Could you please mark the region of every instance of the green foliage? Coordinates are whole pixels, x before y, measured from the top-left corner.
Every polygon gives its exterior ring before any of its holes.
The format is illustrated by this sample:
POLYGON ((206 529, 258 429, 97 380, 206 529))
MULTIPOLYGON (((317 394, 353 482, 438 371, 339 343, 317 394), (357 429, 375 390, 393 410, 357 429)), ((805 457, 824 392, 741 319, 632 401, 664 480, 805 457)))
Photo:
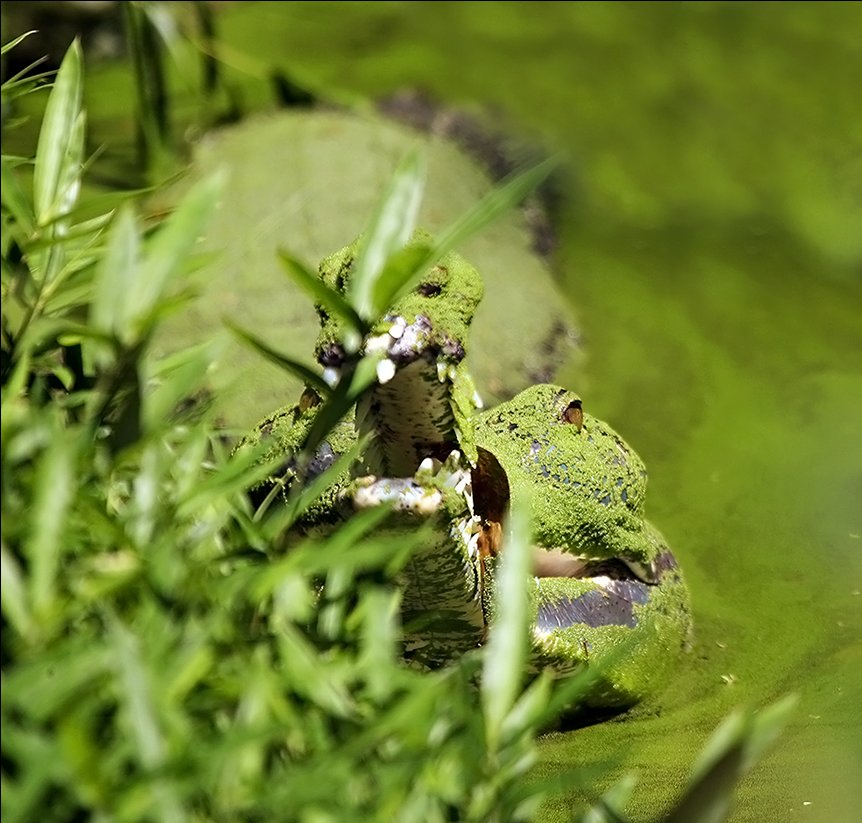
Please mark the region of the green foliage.
MULTIPOLYGON (((528 819, 547 789, 529 778, 536 735, 574 692, 544 675, 526 684, 522 669, 526 634, 523 580, 528 556, 528 529, 517 511, 499 585, 501 615, 486 649, 430 674, 409 669, 400 661, 397 574, 413 547, 375 536, 379 510, 355 518, 324 543, 300 542, 281 553, 279 535, 323 487, 310 487, 279 517, 256 518, 244 493, 271 469, 250 452, 232 453, 204 407, 190 401, 204 392, 210 356, 206 344, 147 367, 145 357, 156 324, 177 302, 177 286, 219 193, 219 179, 200 183, 158 230, 146 237, 130 207, 90 222, 74 222, 83 161, 80 50, 70 48, 52 91, 36 156, 32 197, 18 186, 12 159, 3 157, 2 580, 2 812, 4 820, 279 820, 496 821, 528 819)), ((737 722, 718 738, 695 775, 685 820, 718 820, 707 798, 728 792, 728 756, 744 766, 773 735, 784 710, 760 722, 737 722)), ((345 312, 367 322, 383 298, 405 288, 422 263, 403 264, 397 239, 409 235, 386 201, 366 235, 382 245, 363 290, 371 304, 350 303, 345 312)), ((314 446, 372 380, 374 362, 358 356, 322 407, 308 445, 314 446)), ((533 172, 482 208, 486 218, 517 198, 533 172)), ((610 793, 590 821, 629 792, 628 783, 610 793)), ((394 181, 395 193, 415 186, 409 164, 394 181)))

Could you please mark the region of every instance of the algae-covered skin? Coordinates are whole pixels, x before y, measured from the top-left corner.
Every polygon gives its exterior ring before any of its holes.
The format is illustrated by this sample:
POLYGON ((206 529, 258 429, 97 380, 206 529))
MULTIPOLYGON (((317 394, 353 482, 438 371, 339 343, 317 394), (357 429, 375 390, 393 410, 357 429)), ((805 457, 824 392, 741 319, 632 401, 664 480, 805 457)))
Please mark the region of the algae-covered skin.
POLYGON ((385 525, 386 534, 400 536, 408 542, 422 536, 400 575, 404 655, 413 664, 429 668, 440 667, 482 644, 486 631, 478 557, 478 544, 481 526, 472 506, 471 472, 459 451, 452 451, 444 462, 426 457, 413 476, 404 478, 364 478, 357 480, 351 492, 353 502, 357 509, 373 508, 383 504, 394 505, 394 512, 385 525))
MULTIPOLYGON (((353 349, 378 356, 377 381, 357 402, 355 414, 340 423, 312 456, 307 476, 319 474, 363 438, 364 452, 299 524, 303 532, 326 530, 353 510, 388 505, 392 512, 379 528, 382 533, 409 541, 421 529, 422 538, 400 575, 405 654, 412 662, 431 667, 442 665, 481 645, 498 608, 493 587, 501 523, 512 500, 529 502, 535 548, 535 576, 525 582, 531 593, 532 667, 568 675, 589 666, 594 676, 580 704, 604 709, 630 706, 662 686, 687 642, 690 626, 687 592, 675 560, 660 533, 643 516, 647 472, 640 458, 610 426, 584 412, 580 397, 555 385, 536 385, 482 415, 466 366, 468 328, 483 293, 480 275, 462 257, 450 253, 431 269, 412 292, 399 299, 362 340, 352 341, 338 318, 317 307, 322 326, 315 350, 326 380, 333 382, 353 349)), ((258 425, 245 444, 264 444, 264 459, 284 454, 284 467, 268 484, 288 485, 294 476, 294 457, 301 448, 318 410, 307 390, 302 403, 275 413, 258 425)), ((328 286, 348 295, 360 239, 322 261, 318 274, 328 286)), ((407 254, 430 239, 420 233, 407 245, 407 254)))
MULTIPOLYGON (((464 365, 470 324, 484 292, 480 274, 462 257, 452 251, 428 270, 414 289, 398 300, 375 326, 364 345, 366 351, 378 351, 383 359, 378 370, 381 379, 356 403, 357 434, 371 438, 364 455, 366 472, 385 476, 408 476, 428 454, 445 457, 452 448, 458 448, 471 463, 476 460, 471 427, 477 399, 473 385, 464 365)), ((315 348, 316 358, 331 379, 345 360, 348 331, 338 317, 317 306, 322 327, 315 348)), ((322 261, 318 273, 326 285, 342 293, 349 293, 354 261, 362 239, 358 240, 322 261)), ((405 248, 405 255, 429 243, 432 238, 420 230, 405 248)))
MULTIPOLYGON (((369 474, 385 477, 409 477, 428 454, 444 458, 455 448, 470 464, 475 462, 472 422, 479 399, 465 365, 469 327, 483 293, 482 279, 476 270, 462 257, 453 251, 428 270, 417 286, 395 303, 359 345, 366 352, 376 351, 380 355, 379 380, 358 402, 354 415, 340 423, 313 455, 309 468, 310 476, 317 475, 364 437, 367 445, 351 476, 369 474)), ((242 442, 241 447, 264 443, 263 461, 283 453, 285 465, 262 485, 264 494, 276 483, 289 488, 294 456, 300 450, 317 412, 316 403, 302 403, 282 408, 261 421, 242 442)), ((348 332, 339 319, 317 305, 321 327, 314 351, 327 379, 334 380, 345 359, 348 332)), ((344 294, 349 290, 354 263, 362 238, 321 260, 318 275, 326 285, 344 294)), ((322 501, 317 503, 303 523, 308 527, 314 518, 331 523, 338 519, 330 509, 345 493, 351 474, 344 473, 322 501)), ((405 248, 406 253, 431 242, 431 236, 419 229, 405 248)))
POLYGON ((643 530, 643 505, 646 487, 646 469, 637 454, 607 424, 582 411, 582 400, 576 394, 546 383, 526 389, 511 400, 480 415, 476 421, 479 445, 495 456, 506 471, 512 493, 528 494, 537 543, 548 548, 561 548, 568 552, 596 559, 621 558, 649 569, 660 549, 643 530))
MULTIPOLYGON (((265 418, 242 440, 236 449, 260 449, 260 463, 282 459, 271 475, 250 491, 252 502, 260 503, 277 485, 285 498, 295 477, 296 459, 315 419, 319 400, 308 391, 298 404, 284 407, 265 418), (309 403, 308 397, 315 398, 309 403)), ((352 415, 337 424, 318 447, 305 469, 304 476, 308 482, 326 471, 343 455, 349 452, 357 443, 352 415)), ((299 522, 304 531, 336 523, 344 517, 341 495, 352 478, 346 469, 335 479, 333 483, 310 508, 299 522)))
MULTIPOLYGON (((484 456, 491 455, 505 474, 510 496, 530 507, 537 566, 531 587, 533 663, 536 668, 548 666, 560 672, 574 672, 589 664, 597 676, 581 701, 586 707, 627 707, 662 688, 688 643, 691 627, 688 593, 674 557, 661 534, 643 516, 647 474, 640 458, 610 426, 584 412, 580 397, 556 385, 538 385, 524 391, 511 400, 479 416, 476 423, 477 444, 484 456)), ((490 581, 497 560, 492 556, 485 561, 490 581)), ((486 597, 487 608, 493 609, 493 598, 486 597)))

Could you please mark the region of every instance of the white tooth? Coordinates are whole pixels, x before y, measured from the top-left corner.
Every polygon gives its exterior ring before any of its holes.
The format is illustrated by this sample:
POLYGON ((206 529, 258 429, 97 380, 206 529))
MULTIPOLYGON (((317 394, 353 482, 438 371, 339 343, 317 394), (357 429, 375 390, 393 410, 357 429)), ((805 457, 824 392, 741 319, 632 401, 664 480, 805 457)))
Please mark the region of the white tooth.
POLYGON ((476 409, 480 409, 484 408, 484 404, 481 397, 478 392, 478 390, 474 390, 473 399, 473 403, 476 409))
POLYGON ((454 365, 450 365, 448 369, 448 377, 451 382, 454 382, 457 376, 457 370, 454 365))
POLYGON ((441 383, 446 381, 447 375, 447 365, 443 362, 437 362, 437 371, 438 379, 441 383))
POLYGON ((457 449, 451 451, 447 457, 444 464, 450 471, 455 471, 459 467, 461 460, 461 453, 457 449))
POLYGON ((395 364, 392 360, 386 359, 382 359, 377 365, 376 369, 378 381, 381 385, 387 383, 395 376, 396 370, 395 364))
POLYGON ((416 511, 418 514, 430 515, 436 512, 439 508, 442 502, 442 496, 439 491, 435 490, 434 491, 423 495, 419 499, 414 505, 410 506, 410 510, 416 511))
POLYGON ((387 351, 389 347, 391 338, 388 333, 369 338, 366 343, 365 350, 367 354, 383 351, 387 351))
POLYGON ((656 578, 656 574, 654 568, 649 568, 643 564, 637 561, 627 560, 623 561, 633 574, 639 579, 644 582, 649 583, 655 582, 656 578))
POLYGON ((434 459, 430 456, 423 459, 421 463, 419 464, 418 471, 433 471, 434 467, 434 459))
POLYGON ((330 387, 334 387, 337 385, 339 378, 339 371, 333 367, 327 367, 323 370, 322 378, 330 387))
POLYGON ((475 532, 470 538, 467 545, 468 551, 468 555, 472 558, 476 558, 478 555, 478 551, 479 533, 475 532))
POLYGON ((474 500, 472 492, 472 486, 466 490, 464 495, 468 510, 471 514, 475 514, 474 500))
POLYGON ((397 340, 401 338, 405 330, 406 322, 404 318, 399 316, 395 320, 392 326, 389 330, 390 337, 397 340))

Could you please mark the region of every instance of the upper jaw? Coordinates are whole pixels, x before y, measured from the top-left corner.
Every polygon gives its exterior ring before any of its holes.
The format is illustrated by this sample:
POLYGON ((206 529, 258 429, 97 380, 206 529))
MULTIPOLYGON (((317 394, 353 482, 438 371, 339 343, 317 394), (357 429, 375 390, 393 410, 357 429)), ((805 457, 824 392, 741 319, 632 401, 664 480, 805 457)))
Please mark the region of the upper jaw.
MULTIPOLYGON (((363 347, 363 354, 378 354, 385 365, 377 370, 381 382, 387 382, 399 369, 423 359, 430 363, 437 362, 438 367, 455 366, 465 358, 465 350, 461 342, 452 336, 437 332, 427 316, 420 314, 411 322, 401 315, 388 315, 383 321, 381 330, 367 338, 363 347)), ((331 383, 337 377, 348 356, 345 348, 338 340, 320 343, 317 360, 324 369, 324 379, 331 383)))

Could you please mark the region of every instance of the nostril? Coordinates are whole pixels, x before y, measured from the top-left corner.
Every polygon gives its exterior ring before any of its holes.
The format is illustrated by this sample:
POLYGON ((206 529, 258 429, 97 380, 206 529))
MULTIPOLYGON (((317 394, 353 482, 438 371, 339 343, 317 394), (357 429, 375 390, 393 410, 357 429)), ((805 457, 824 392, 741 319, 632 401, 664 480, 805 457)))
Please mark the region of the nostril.
POLYGON ((417 288, 417 292, 421 295, 427 297, 433 297, 439 295, 442 291, 442 287, 440 284, 432 283, 422 283, 417 288))
POLYGON ((326 344, 322 347, 318 356, 318 362, 325 367, 337 367, 343 364, 346 357, 345 349, 338 343, 331 342, 326 344))

